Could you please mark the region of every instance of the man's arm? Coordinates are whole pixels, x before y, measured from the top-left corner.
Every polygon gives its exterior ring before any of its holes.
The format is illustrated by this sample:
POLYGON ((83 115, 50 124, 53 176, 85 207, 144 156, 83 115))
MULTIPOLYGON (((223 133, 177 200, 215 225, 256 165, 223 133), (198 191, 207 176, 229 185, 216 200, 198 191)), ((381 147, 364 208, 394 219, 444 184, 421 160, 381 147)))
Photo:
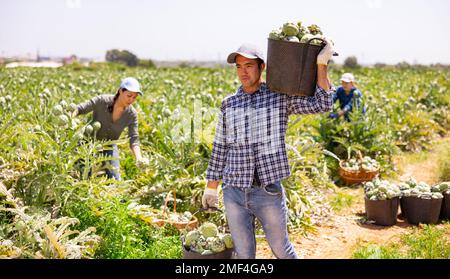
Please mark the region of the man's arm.
POLYGON ((206 178, 208 181, 207 187, 212 188, 217 188, 219 182, 222 178, 225 165, 227 151, 226 140, 226 115, 224 103, 222 103, 221 110, 219 114, 219 120, 217 126, 212 148, 212 151, 207 170, 206 178))
POLYGON ((331 111, 333 106, 332 95, 332 91, 328 92, 317 86, 315 96, 288 96, 288 114, 313 114, 323 112, 331 111))
POLYGON ((209 181, 207 182, 207 186, 208 188, 217 189, 219 184, 219 181, 215 180, 216 181, 209 181))
POLYGON ((213 145, 212 151, 207 170, 206 179, 208 180, 207 185, 203 192, 202 199, 202 204, 203 208, 218 207, 218 192, 217 190, 219 183, 223 176, 223 171, 225 164, 227 152, 226 139, 226 111, 225 106, 223 101, 219 115, 219 119, 214 140, 213 145))
POLYGON ((323 89, 328 92, 331 88, 331 84, 330 80, 328 76, 327 67, 329 66, 325 65, 322 65, 318 64, 317 67, 317 85, 323 89))

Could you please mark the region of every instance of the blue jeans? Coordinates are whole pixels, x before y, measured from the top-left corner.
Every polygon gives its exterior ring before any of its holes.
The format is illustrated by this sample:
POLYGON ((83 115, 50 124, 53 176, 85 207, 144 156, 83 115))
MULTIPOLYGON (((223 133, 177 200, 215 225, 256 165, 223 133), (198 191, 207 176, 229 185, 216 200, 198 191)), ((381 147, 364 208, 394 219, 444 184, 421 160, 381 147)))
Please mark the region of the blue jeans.
POLYGON ((120 169, 120 164, 119 160, 117 160, 119 158, 119 153, 118 148, 116 144, 112 144, 114 145, 111 145, 112 150, 103 150, 101 153, 103 156, 115 158, 116 160, 112 160, 106 161, 103 162, 103 166, 105 167, 105 171, 108 178, 113 178, 117 180, 121 180, 120 169))
POLYGON ((261 222, 266 238, 273 253, 277 258, 286 259, 297 259, 298 257, 294 250, 294 248, 288 238, 287 225, 288 212, 286 204, 286 198, 284 190, 280 182, 266 186, 247 188, 229 187, 224 184, 222 186, 226 215, 231 234, 234 244, 234 248, 237 258, 254 259, 256 255, 255 222, 255 217, 261 222))

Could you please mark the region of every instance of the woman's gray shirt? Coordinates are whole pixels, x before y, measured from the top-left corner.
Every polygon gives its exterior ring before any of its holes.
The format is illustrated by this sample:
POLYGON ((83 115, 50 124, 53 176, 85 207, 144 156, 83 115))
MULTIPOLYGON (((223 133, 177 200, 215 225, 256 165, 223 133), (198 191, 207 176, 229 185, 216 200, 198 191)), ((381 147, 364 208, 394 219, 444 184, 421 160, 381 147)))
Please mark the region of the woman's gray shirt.
POLYGON ((128 127, 128 133, 130 141, 130 147, 134 145, 139 145, 138 122, 137 112, 131 105, 126 108, 120 118, 114 123, 112 119, 112 113, 108 109, 113 103, 114 95, 99 95, 86 102, 82 103, 77 106, 78 114, 85 114, 93 111, 93 120, 101 122, 101 128, 97 133, 97 139, 102 140, 118 140, 125 127, 128 127))

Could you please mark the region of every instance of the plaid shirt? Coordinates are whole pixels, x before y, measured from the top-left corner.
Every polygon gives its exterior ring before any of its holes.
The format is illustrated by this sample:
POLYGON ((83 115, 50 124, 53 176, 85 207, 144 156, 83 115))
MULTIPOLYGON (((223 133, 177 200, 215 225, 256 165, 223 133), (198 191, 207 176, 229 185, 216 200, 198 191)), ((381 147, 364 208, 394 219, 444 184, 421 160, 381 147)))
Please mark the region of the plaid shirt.
POLYGON ((292 114, 311 114, 330 111, 333 105, 332 92, 328 92, 317 86, 315 96, 290 96, 283 94, 271 92, 263 82, 257 92, 250 94, 244 93, 242 85, 234 95, 226 97, 222 102, 219 118, 206 176, 207 180, 223 180, 225 184, 235 187, 251 187, 256 169, 256 173, 262 185, 274 183, 291 174, 289 166, 285 144, 285 137, 288 121, 288 116, 292 114))

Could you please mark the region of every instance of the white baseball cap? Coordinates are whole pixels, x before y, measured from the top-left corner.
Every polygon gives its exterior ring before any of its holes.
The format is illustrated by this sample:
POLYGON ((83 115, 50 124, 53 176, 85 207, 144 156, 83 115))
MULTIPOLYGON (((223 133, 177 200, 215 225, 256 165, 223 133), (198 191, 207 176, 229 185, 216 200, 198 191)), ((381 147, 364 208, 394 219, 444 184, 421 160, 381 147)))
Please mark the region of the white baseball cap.
POLYGON ((120 87, 132 92, 136 92, 140 95, 142 96, 143 94, 141 91, 139 82, 134 78, 132 77, 126 77, 128 78, 124 78, 121 82, 120 87))
POLYGON ((350 73, 344 73, 341 78, 340 80, 346 82, 354 82, 355 80, 354 75, 350 73))
POLYGON ((250 59, 255 59, 259 58, 260 59, 264 62, 265 60, 263 55, 259 48, 254 45, 250 44, 242 44, 238 49, 238 50, 228 55, 227 62, 231 64, 235 63, 236 57, 238 55, 240 55, 250 59))

